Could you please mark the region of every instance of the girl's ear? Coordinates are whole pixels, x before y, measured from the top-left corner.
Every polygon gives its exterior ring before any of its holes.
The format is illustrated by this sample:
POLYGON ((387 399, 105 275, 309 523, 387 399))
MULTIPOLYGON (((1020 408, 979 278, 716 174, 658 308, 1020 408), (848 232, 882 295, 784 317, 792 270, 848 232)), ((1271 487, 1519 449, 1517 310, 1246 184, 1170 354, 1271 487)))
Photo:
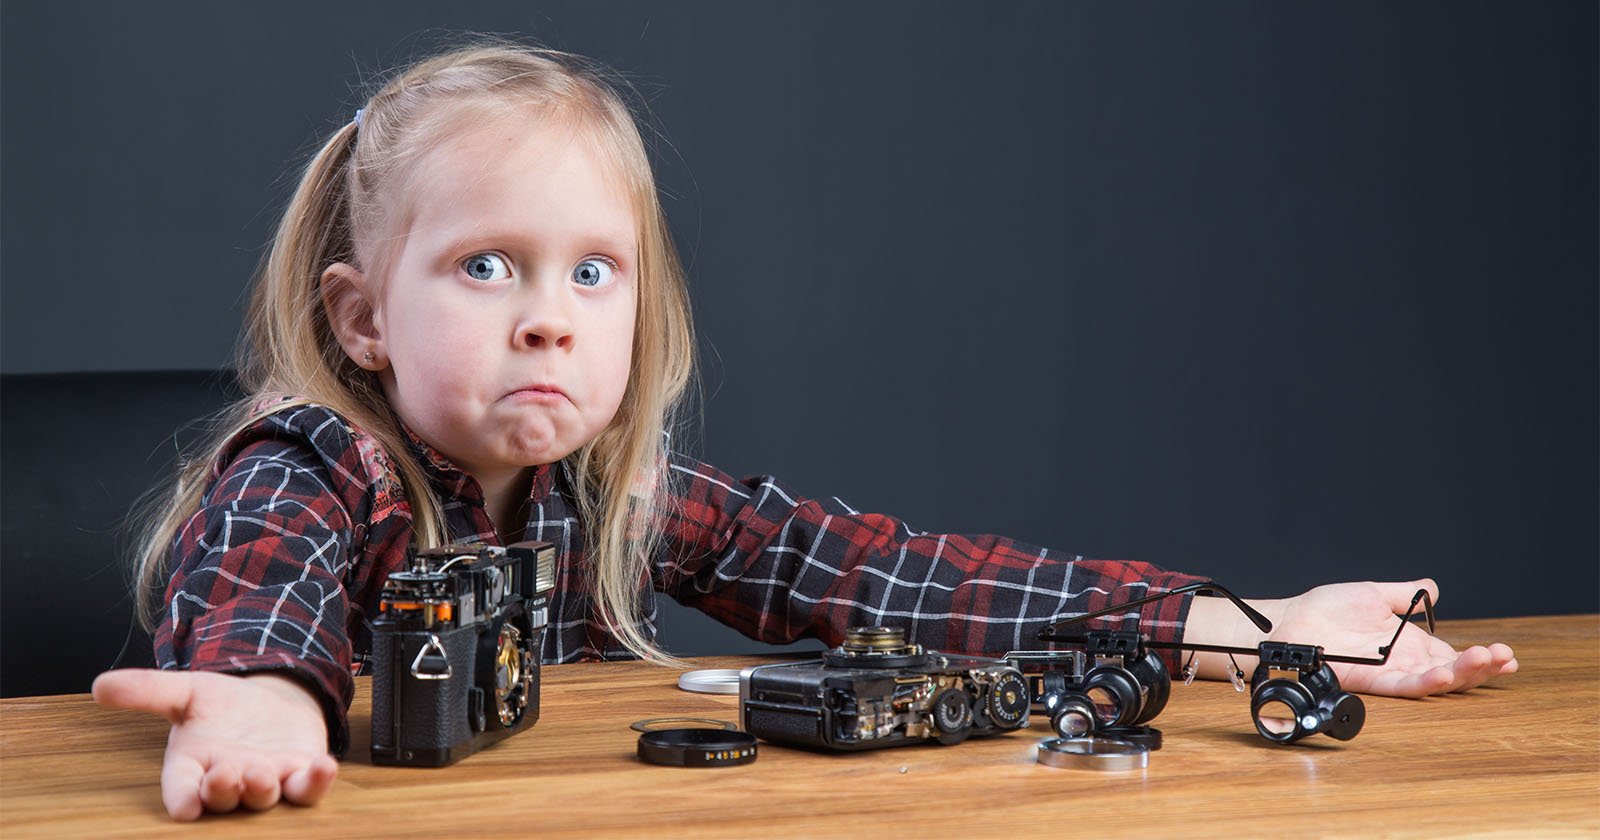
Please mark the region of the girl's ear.
POLYGON ((359 366, 369 371, 379 371, 388 366, 382 334, 376 322, 373 301, 375 291, 361 272, 349 264, 340 262, 330 265, 322 274, 320 286, 321 299, 331 327, 345 353, 359 366))

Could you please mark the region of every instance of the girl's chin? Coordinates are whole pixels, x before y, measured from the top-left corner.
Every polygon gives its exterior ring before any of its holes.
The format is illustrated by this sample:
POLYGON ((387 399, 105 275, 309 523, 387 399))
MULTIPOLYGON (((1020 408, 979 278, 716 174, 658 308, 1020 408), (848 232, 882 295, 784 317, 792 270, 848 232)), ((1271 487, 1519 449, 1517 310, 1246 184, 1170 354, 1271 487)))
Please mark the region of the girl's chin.
POLYGON ((520 436, 507 441, 504 450, 504 459, 506 463, 529 467, 557 462, 569 455, 579 447, 574 445, 568 445, 556 438, 544 437, 520 436))

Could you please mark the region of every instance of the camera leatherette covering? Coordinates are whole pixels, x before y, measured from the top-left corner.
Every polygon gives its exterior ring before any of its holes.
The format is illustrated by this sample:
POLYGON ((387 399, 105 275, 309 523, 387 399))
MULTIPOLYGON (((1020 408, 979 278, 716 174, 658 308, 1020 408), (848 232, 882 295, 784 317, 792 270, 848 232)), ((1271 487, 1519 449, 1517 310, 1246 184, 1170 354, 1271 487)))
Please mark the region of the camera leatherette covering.
MULTIPOLYGON (((468 703, 471 692, 478 634, 472 626, 437 633, 444 648, 451 675, 446 679, 425 681, 410 679, 398 679, 404 697, 395 697, 396 679, 408 675, 411 664, 428 640, 427 632, 404 632, 374 635, 374 658, 384 658, 391 667, 374 669, 372 714, 373 730, 372 750, 376 761, 388 757, 406 762, 442 766, 452 762, 451 746, 471 743, 468 703), (396 730, 391 710, 398 704, 403 709, 400 731, 396 730), (405 742, 397 742, 403 731, 405 742), (380 740, 380 733, 387 733, 388 737, 380 740), (392 698, 386 703, 378 698, 392 698)), ((480 702, 488 702, 479 692, 480 702)))

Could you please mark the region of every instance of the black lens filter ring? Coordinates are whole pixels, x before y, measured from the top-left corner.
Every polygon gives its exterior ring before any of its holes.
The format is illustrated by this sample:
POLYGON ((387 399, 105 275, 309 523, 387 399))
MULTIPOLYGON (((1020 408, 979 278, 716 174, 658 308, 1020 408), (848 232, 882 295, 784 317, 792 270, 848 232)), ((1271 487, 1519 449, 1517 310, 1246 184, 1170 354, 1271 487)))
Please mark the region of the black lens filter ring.
POLYGON ((1137 725, 1139 726, 1103 727, 1094 734, 1110 739, 1132 743, 1143 747, 1152 752, 1161 749, 1163 738, 1160 730, 1152 726, 1137 725))
POLYGON ((646 730, 638 739, 637 751, 639 758, 648 763, 666 766, 699 767, 715 767, 738 766, 754 762, 757 757, 757 739, 745 732, 700 728, 646 730))

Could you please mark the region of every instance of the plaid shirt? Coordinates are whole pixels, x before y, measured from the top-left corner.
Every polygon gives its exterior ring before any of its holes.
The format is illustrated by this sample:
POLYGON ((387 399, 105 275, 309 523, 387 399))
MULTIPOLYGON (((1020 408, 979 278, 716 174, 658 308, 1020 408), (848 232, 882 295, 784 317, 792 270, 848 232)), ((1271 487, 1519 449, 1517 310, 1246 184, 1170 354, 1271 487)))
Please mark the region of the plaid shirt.
MULTIPOLYGON (((647 632, 654 636, 656 590, 763 642, 784 643, 810 636, 836 646, 849 626, 884 625, 905 628, 911 640, 936 650, 991 655, 1038 645, 1033 636, 1044 623, 1201 580, 1136 562, 1090 560, 997 537, 924 534, 889 516, 859 512, 842 501, 804 499, 768 476, 740 480, 678 454, 666 460, 670 501, 657 523, 665 538, 652 563, 642 611, 647 632)), ((390 572, 402 568, 411 542, 411 512, 394 467, 372 438, 325 407, 300 405, 268 415, 233 438, 220 457, 200 508, 175 537, 165 613, 154 637, 160 667, 241 672, 279 670, 300 678, 324 702, 333 750, 343 752, 354 676, 364 668, 383 583, 390 572)), ((598 617, 586 590, 583 528, 561 466, 535 467, 525 538, 551 542, 558 548, 558 568, 541 658, 548 663, 629 657, 598 617)), ((501 544, 476 481, 412 435, 412 450, 443 500, 446 532, 453 542, 501 544)), ((1158 639, 1179 640, 1190 599, 1183 595, 1143 607, 1141 627, 1158 639)))

